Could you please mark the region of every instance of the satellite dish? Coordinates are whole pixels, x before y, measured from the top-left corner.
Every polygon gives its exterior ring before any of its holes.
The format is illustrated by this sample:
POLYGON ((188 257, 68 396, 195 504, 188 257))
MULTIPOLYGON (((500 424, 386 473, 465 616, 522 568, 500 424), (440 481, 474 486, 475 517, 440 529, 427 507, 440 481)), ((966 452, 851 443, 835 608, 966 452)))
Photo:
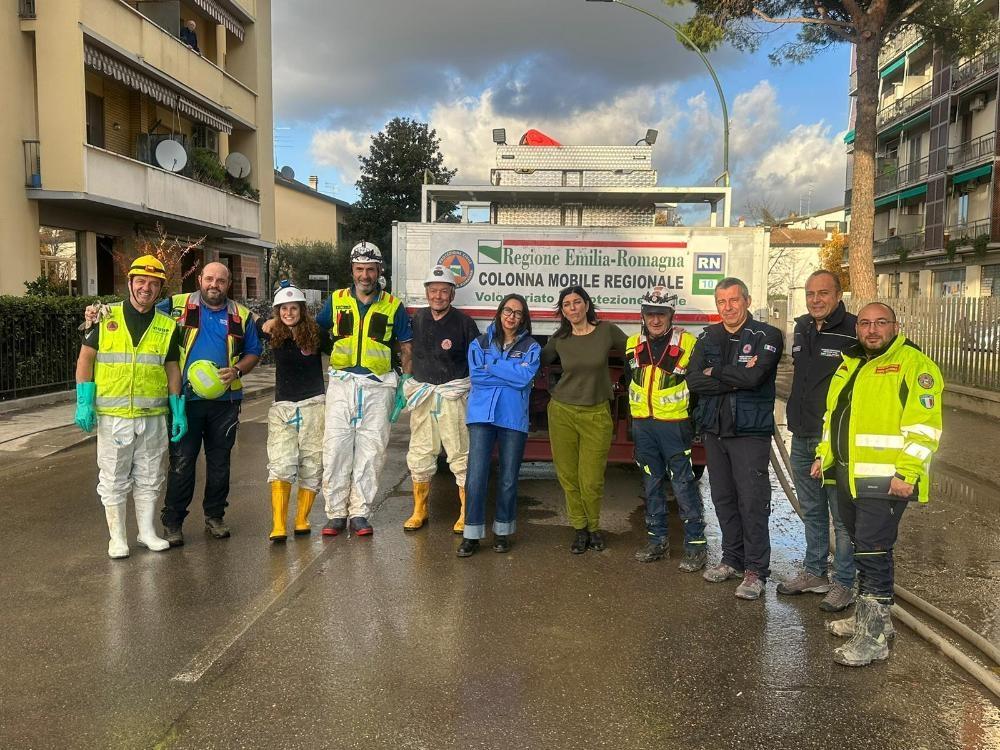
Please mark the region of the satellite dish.
POLYGON ((251 171, 251 165, 249 159, 241 153, 237 152, 232 152, 227 157, 225 161, 225 168, 230 175, 235 178, 242 178, 248 176, 251 171))
POLYGON ((171 139, 167 139, 160 142, 155 149, 155 158, 158 165, 163 168, 171 172, 180 172, 186 166, 187 160, 187 154, 183 145, 178 141, 171 139))
POLYGON ((295 176, 294 170, 289 166, 285 166, 281 168, 280 173, 285 179, 290 180, 294 180, 295 176))

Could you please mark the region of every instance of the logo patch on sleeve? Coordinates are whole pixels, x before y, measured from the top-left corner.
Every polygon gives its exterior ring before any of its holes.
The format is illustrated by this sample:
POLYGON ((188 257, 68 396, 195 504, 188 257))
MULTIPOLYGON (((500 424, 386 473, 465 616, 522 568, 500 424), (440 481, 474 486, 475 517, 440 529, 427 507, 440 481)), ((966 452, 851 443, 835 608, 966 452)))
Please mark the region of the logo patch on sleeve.
POLYGON ((935 404, 935 399, 933 395, 927 394, 923 394, 919 396, 919 403, 927 409, 932 409, 935 404))
POLYGON ((775 353, 776 353, 777 350, 775 346, 768 344, 764 344, 763 348, 768 351, 775 353))
POLYGON ((917 381, 920 386, 925 389, 930 389, 934 386, 935 382, 933 376, 929 373, 922 373, 918 376, 917 381))

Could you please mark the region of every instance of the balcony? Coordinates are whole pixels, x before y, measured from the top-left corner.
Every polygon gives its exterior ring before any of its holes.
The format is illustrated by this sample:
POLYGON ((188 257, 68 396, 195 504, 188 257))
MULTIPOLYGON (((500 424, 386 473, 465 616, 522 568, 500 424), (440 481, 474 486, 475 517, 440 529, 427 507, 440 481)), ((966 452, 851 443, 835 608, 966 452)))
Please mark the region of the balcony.
POLYGON ((995 130, 971 140, 949 148, 948 163, 950 169, 957 169, 974 165, 978 162, 992 160, 995 153, 995 130))
POLYGON ((986 76, 995 72, 998 66, 998 48, 991 48, 952 69, 952 88, 957 90, 986 76))
POLYGON ((992 220, 988 218, 978 220, 968 221, 968 220, 947 225, 945 232, 946 238, 946 243, 949 239, 957 241, 961 245, 971 245, 974 240, 984 235, 989 236, 991 229, 991 224, 992 220))
POLYGON ((884 261, 906 256, 912 253, 922 251, 924 247, 924 240, 925 234, 923 228, 919 231, 903 235, 897 235, 883 239, 873 241, 873 261, 884 261))
POLYGON ((876 177, 875 188, 875 195, 881 195, 926 180, 928 174, 929 156, 922 159, 905 164, 901 166, 897 166, 894 160, 886 160, 879 165, 880 174, 876 177))
POLYGON ((858 75, 856 69, 850 73, 849 78, 849 94, 853 94, 857 91, 858 81, 858 75))
POLYGON ((18 0, 18 16, 22 19, 35 19, 36 15, 35 0, 18 0))
POLYGON ((884 43, 879 53, 878 62, 879 70, 886 65, 920 40, 920 31, 913 26, 902 31, 884 43))
POLYGON ((41 188, 41 180, 40 145, 38 140, 23 140, 25 174, 25 186, 31 188, 41 188))
POLYGON ((250 125, 256 124, 256 94, 220 68, 190 49, 178 39, 124 3, 113 0, 96 0, 82 4, 81 21, 85 29, 93 32, 99 42, 112 44, 136 57, 127 64, 152 77, 169 78, 168 85, 176 83, 210 101, 222 110, 250 125))
POLYGON ((932 85, 929 81, 920 87, 888 104, 880 109, 877 114, 877 128, 882 128, 926 105, 930 102, 932 85))

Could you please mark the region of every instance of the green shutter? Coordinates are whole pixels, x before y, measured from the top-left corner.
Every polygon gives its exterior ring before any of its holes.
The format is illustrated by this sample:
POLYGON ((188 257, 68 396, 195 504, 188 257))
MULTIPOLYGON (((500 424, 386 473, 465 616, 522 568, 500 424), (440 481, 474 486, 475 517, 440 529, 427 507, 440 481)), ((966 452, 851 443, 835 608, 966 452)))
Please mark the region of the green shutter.
POLYGON ((926 194, 927 190, 927 185, 921 185, 877 199, 874 203, 875 207, 880 207, 893 204, 906 199, 926 194))
POLYGON ((992 170, 992 165, 988 164, 979 167, 955 174, 952 178, 953 186, 976 179, 990 174, 992 170))
POLYGON ((900 68, 905 64, 905 55, 901 55, 900 57, 881 70, 879 74, 879 78, 884 78, 900 68))
POLYGON ((850 129, 852 130, 848 131, 844 137, 845 144, 850 144, 854 142, 855 138, 855 129, 850 129))

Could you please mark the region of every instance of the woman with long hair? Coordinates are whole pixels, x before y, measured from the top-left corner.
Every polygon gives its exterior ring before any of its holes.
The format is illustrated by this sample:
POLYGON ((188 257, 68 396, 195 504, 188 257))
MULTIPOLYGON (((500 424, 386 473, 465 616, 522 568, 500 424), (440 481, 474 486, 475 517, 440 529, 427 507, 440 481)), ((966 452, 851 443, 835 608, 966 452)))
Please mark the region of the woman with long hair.
POLYGON ((268 465, 273 521, 269 537, 272 542, 284 542, 287 536, 286 521, 292 483, 299 482, 294 533, 298 535, 311 532, 308 516, 322 480, 322 451, 325 417, 325 389, 321 354, 330 354, 332 343, 328 332, 320 328, 306 308, 306 299, 302 291, 285 280, 275 293, 273 304, 274 316, 266 322, 258 322, 259 332, 273 350, 276 373, 275 399, 268 413, 268 465))
POLYGON ((545 345, 541 358, 542 366, 561 361, 562 376, 552 391, 547 411, 549 435, 555 469, 566 500, 567 515, 575 533, 570 552, 580 554, 589 549, 604 550, 604 540, 599 528, 606 462, 611 443, 613 427, 609 405, 613 396, 608 364, 611 351, 625 352, 627 335, 615 325, 599 320, 590 295, 581 286, 572 286, 560 291, 556 309, 561 324, 545 345))
POLYGON ((531 320, 526 300, 519 294, 507 294, 499 304, 493 323, 470 346, 468 355, 471 384, 466 421, 469 427, 469 451, 466 484, 467 505, 463 541, 456 552, 459 557, 469 557, 479 549, 479 540, 485 537, 485 512, 492 450, 498 444, 499 460, 495 519, 493 526, 495 552, 504 553, 511 549, 510 537, 516 530, 517 483, 529 426, 528 409, 532 384, 539 367, 540 346, 531 335, 531 320))

